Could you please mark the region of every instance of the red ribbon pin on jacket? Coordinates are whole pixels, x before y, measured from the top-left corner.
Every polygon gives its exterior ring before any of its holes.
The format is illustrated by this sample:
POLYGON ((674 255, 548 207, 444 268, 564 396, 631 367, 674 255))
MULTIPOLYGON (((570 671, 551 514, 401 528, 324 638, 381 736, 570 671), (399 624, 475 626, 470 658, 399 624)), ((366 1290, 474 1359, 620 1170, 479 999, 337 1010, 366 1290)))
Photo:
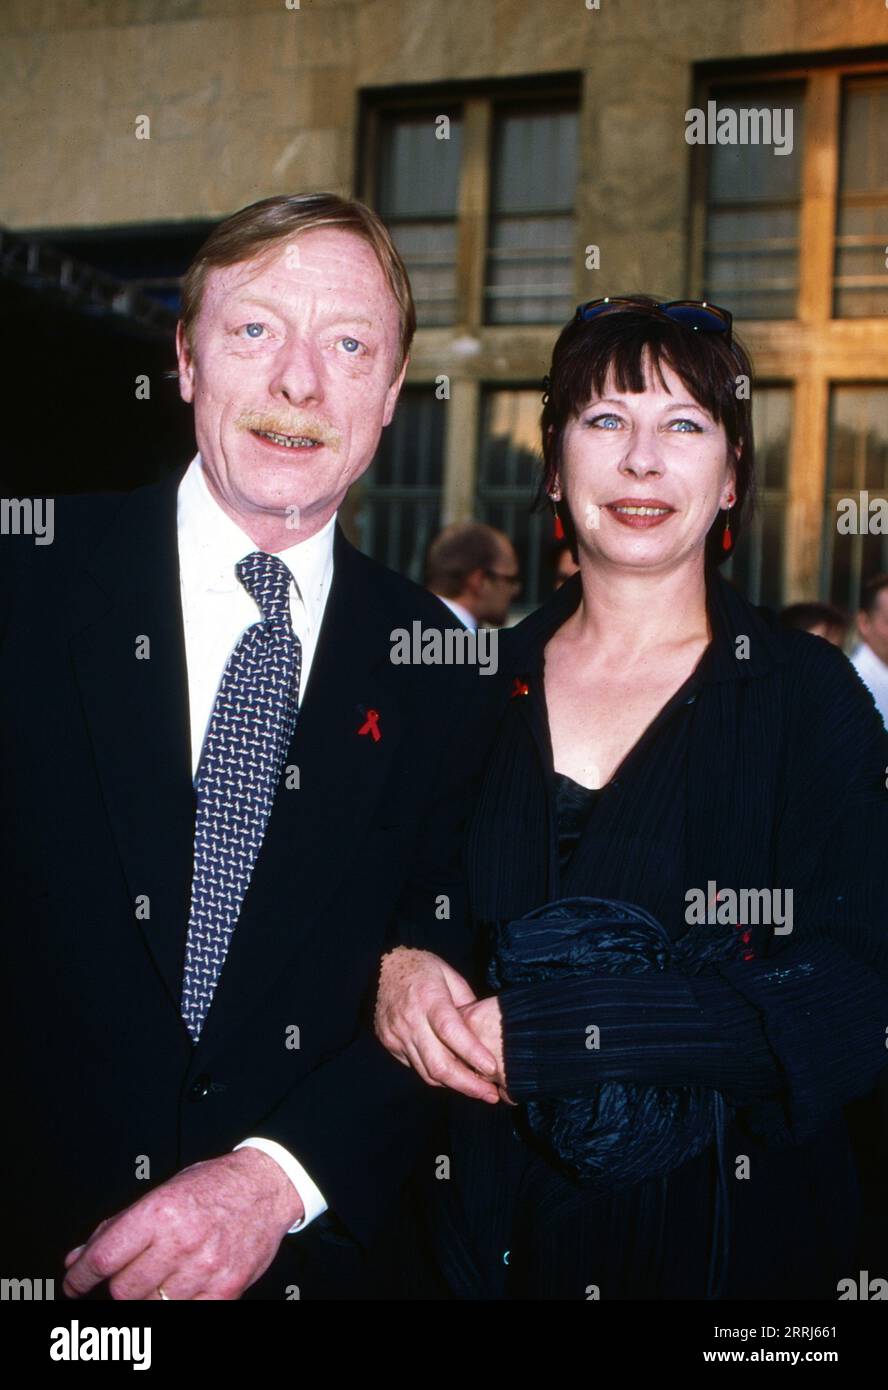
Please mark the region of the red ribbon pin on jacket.
POLYGON ((382 736, 379 726, 379 712, 374 709, 369 709, 367 713, 366 721, 361 725, 357 731, 359 735, 366 735, 369 733, 372 737, 374 742, 379 742, 382 736))

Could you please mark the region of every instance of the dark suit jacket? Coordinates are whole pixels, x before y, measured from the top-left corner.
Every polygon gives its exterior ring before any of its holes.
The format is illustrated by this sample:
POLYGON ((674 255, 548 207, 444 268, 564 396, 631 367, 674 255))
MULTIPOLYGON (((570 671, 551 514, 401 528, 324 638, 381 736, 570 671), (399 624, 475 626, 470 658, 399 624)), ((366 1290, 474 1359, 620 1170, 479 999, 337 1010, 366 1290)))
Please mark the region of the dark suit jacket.
MULTIPOLYGON (((299 767, 299 790, 280 787, 209 1017, 194 1049, 178 1012, 190 889, 194 806, 177 551, 175 478, 131 493, 57 499, 54 544, 42 547, 23 537, 2 537, 3 580, 0 625, 0 848, 4 886, 3 959, 7 1140, 2 1191, 13 1207, 5 1221, 22 1275, 58 1277, 62 1255, 107 1218, 186 1165, 226 1152, 249 1134, 274 1138, 295 1153, 324 1193, 334 1214, 320 1223, 340 1240, 367 1248, 390 1217, 434 1092, 385 1053, 366 1025, 380 955, 393 940, 428 946, 461 960, 462 891, 455 861, 466 799, 484 742, 482 708, 493 705, 498 682, 473 668, 391 664, 391 631, 419 619, 427 627, 454 626, 438 600, 357 552, 336 528, 334 577, 310 678, 287 763, 299 767), (379 712, 380 741, 358 731, 370 708, 379 712), (441 894, 450 898, 450 920, 438 920, 441 894), (137 659, 137 640, 149 638, 149 659, 137 659)), ((313 1235, 289 1236, 263 1285, 283 1298, 288 1256, 313 1235)))

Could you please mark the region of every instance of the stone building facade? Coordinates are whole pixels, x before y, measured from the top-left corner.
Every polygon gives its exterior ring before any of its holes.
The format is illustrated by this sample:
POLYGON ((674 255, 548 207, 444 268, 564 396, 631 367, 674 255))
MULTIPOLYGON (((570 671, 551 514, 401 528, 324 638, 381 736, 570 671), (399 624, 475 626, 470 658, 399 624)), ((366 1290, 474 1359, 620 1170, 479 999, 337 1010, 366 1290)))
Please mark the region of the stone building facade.
POLYGON ((5 0, 0 17, 6 83, 2 122, 6 225, 62 244, 173 301, 180 263, 214 219, 269 193, 325 188, 361 195, 386 215, 413 269, 421 319, 405 395, 370 474, 351 500, 348 520, 368 549, 416 576, 426 542, 443 521, 476 515, 505 526, 520 544, 528 604, 545 595, 549 517, 530 513, 541 380, 557 329, 580 300, 641 290, 671 298, 706 297, 731 308, 756 364, 755 415, 761 462, 761 508, 735 561, 735 577, 752 597, 774 603, 821 595, 853 607, 861 577, 888 566, 888 536, 837 533, 836 512, 841 496, 888 497, 888 5, 879 0, 460 0, 5 0), (688 143, 693 110, 711 120, 715 143, 688 143))

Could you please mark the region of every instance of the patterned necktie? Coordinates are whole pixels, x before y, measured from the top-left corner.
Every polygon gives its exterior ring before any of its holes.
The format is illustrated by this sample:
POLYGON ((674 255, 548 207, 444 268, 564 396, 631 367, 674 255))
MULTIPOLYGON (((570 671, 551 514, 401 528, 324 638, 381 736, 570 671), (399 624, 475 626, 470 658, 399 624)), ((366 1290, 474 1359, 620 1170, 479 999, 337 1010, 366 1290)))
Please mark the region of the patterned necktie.
POLYGON ((296 725, 302 645, 292 629, 289 604, 290 571, 278 556, 256 551, 236 564, 237 577, 259 606, 263 618, 245 631, 229 656, 213 709, 195 782, 197 797, 192 890, 180 1011, 196 1044, 210 1007, 265 832, 276 789, 296 725))

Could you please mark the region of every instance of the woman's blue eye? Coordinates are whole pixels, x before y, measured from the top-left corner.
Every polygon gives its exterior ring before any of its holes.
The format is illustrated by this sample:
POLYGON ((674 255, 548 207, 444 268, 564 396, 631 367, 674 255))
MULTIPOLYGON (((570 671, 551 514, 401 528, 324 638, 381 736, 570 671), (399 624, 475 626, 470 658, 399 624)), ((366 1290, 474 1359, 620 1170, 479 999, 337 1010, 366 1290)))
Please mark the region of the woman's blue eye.
POLYGON ((259 337, 264 330, 264 325, 256 322, 245 324, 245 329, 248 336, 255 339, 259 337))
POLYGON ((347 353, 353 354, 361 345, 359 341, 350 337, 346 337, 341 340, 341 342, 347 353))
POLYGON ((672 421, 672 426, 688 426, 687 430, 683 428, 680 432, 701 432, 701 426, 694 421, 686 418, 672 421))
POLYGON ((617 426, 620 424, 618 417, 611 415, 603 415, 594 418, 587 423, 591 426, 599 426, 606 427, 617 426))

